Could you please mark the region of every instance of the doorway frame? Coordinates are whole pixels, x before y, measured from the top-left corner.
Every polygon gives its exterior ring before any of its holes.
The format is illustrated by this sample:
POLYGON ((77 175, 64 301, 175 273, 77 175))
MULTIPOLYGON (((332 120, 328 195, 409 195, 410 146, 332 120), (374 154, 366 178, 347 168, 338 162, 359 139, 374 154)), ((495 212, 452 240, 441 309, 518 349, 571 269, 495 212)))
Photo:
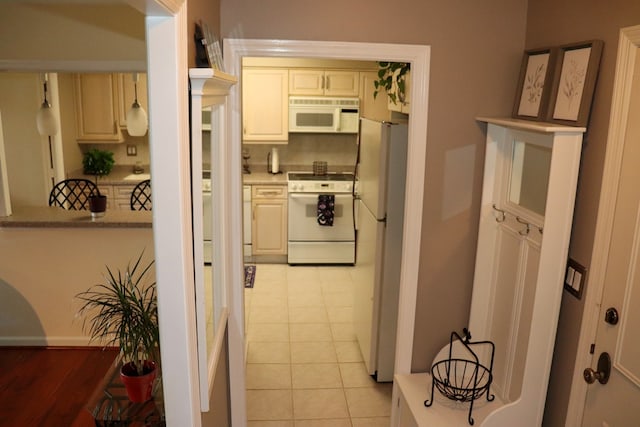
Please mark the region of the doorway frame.
MULTIPOLYGON (((347 60, 377 61, 382 60, 411 63, 412 75, 410 112, 408 154, 406 178, 406 189, 398 321, 396 339, 395 373, 406 374, 411 373, 419 268, 427 139, 428 91, 430 68, 430 46, 374 43, 243 39, 224 39, 226 73, 241 77, 242 57, 296 57, 347 60)), ((228 328, 230 400, 232 425, 246 425, 245 377, 244 290, 242 286, 233 286, 230 298, 230 315, 228 328)), ((232 89, 228 98, 228 124, 230 153, 229 180, 230 217, 235 219, 231 225, 231 235, 241 236, 242 203, 241 118, 241 98, 242 82, 239 78, 239 84, 232 89)), ((230 249, 233 268, 231 280, 234 284, 242 283, 243 260, 241 239, 233 239, 230 249)))
POLYGON ((633 76, 636 71, 636 55, 640 47, 640 25, 622 28, 620 32, 609 125, 603 174, 595 233, 590 276, 586 291, 579 338, 565 425, 569 427, 582 425, 585 404, 588 388, 582 374, 584 368, 591 366, 594 355, 589 353, 589 346, 595 342, 601 301, 604 289, 604 281, 614 219, 616 200, 622 166, 622 158, 625 142, 633 76))

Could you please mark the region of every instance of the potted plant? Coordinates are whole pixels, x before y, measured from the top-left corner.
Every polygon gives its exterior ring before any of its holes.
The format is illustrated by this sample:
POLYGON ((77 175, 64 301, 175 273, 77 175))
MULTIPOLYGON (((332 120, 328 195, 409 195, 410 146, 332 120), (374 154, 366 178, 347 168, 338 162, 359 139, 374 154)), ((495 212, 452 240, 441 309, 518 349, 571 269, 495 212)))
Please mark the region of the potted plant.
POLYGON ((111 171, 115 162, 113 156, 113 152, 93 148, 87 151, 83 157, 83 172, 87 175, 93 175, 95 178, 95 183, 98 188, 98 194, 90 196, 89 201, 89 205, 93 217, 102 216, 106 210, 107 202, 107 197, 99 192, 98 181, 100 177, 108 175, 111 171))
POLYGON ((142 253, 133 265, 129 264, 124 272, 120 270, 115 275, 108 266, 104 283, 97 284, 75 296, 83 302, 79 314, 84 317, 83 328, 90 336, 92 342, 96 341, 101 342, 106 346, 119 346, 122 360, 121 377, 130 400, 134 402, 144 402, 150 399, 159 366, 159 330, 157 312, 157 298, 155 281, 150 282, 147 278, 153 264, 153 260, 145 267, 141 267, 142 253))
POLYGON ((390 100, 397 105, 397 101, 404 102, 405 98, 406 79, 407 73, 410 69, 410 63, 392 62, 378 62, 379 69, 377 74, 378 78, 374 83, 374 98, 376 98, 380 90, 385 90, 390 100))

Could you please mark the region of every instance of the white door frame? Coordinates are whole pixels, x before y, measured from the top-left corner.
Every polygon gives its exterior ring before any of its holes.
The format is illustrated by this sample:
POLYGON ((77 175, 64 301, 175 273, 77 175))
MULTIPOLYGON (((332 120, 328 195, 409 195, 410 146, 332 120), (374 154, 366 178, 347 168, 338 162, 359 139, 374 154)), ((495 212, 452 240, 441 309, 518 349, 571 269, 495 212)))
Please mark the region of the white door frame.
POLYGON ((590 277, 585 296, 585 302, 576 358, 565 426, 570 427, 582 425, 583 413, 588 387, 581 374, 585 368, 591 366, 593 355, 589 353, 590 345, 595 342, 600 306, 604 288, 604 282, 614 217, 617 193, 622 165, 622 158, 627 126, 633 76, 635 71, 636 55, 640 46, 640 26, 621 28, 618 48, 616 69, 604 168, 592 256, 590 277))
MULTIPOLYGON (((415 315, 420 255, 427 132, 428 92, 430 53, 430 46, 343 42, 293 41, 272 40, 224 39, 224 46, 226 72, 240 77, 242 58, 246 56, 265 57, 297 57, 370 61, 385 60, 411 63, 412 73, 410 116, 407 173, 400 290, 397 336, 395 372, 401 374, 410 374, 413 349, 415 315)), ((242 426, 246 424, 244 329, 244 291, 241 278, 242 266, 242 241, 238 238, 231 248, 237 276, 232 278, 232 289, 229 324, 229 359, 232 425, 242 426)), ((228 120, 230 155, 230 168, 231 218, 235 218, 231 231, 233 235, 241 236, 242 207, 241 134, 241 91, 242 81, 232 89, 229 98, 229 113, 228 120)))

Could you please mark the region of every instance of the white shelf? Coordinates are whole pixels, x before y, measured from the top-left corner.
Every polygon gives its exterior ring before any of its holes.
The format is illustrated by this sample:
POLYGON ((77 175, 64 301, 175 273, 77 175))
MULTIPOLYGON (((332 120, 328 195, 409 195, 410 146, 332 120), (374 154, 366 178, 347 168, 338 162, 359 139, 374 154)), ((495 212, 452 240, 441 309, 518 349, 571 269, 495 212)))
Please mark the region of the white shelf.
POLYGON ((486 117, 476 117, 477 121, 498 125, 514 129, 526 130, 545 133, 584 133, 587 129, 584 127, 576 127, 544 122, 534 121, 510 118, 486 117))
POLYGON ((205 99, 208 97, 223 97, 227 95, 231 87, 232 86, 237 83, 237 77, 211 68, 191 68, 189 71, 189 76, 191 83, 191 94, 203 97, 203 105, 207 105, 210 103, 205 99))
MULTIPOLYGON (((421 427, 438 426, 456 427, 461 426, 469 426, 468 420, 470 403, 461 403, 452 401, 446 398, 435 389, 436 398, 432 406, 425 408, 424 401, 431 398, 431 375, 426 373, 395 375, 394 387, 398 387, 416 425, 421 427)), ((485 393, 480 398, 474 401, 472 416, 474 420, 474 426, 480 426, 489 414, 505 404, 496 394, 494 401, 488 402, 485 393)), ((402 413, 403 418, 407 415, 402 413)))

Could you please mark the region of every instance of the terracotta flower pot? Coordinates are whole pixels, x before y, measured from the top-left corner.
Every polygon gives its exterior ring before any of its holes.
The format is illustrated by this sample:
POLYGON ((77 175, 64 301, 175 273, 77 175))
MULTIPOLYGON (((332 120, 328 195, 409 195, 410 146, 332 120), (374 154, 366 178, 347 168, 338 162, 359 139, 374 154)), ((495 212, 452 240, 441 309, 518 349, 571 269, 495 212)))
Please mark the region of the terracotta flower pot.
POLYGON ((120 376, 125 387, 129 398, 133 402, 140 403, 148 401, 152 396, 152 391, 155 378, 157 373, 156 364, 150 361, 145 361, 143 367, 143 375, 138 377, 135 365, 131 362, 127 363, 122 366, 120 376))

